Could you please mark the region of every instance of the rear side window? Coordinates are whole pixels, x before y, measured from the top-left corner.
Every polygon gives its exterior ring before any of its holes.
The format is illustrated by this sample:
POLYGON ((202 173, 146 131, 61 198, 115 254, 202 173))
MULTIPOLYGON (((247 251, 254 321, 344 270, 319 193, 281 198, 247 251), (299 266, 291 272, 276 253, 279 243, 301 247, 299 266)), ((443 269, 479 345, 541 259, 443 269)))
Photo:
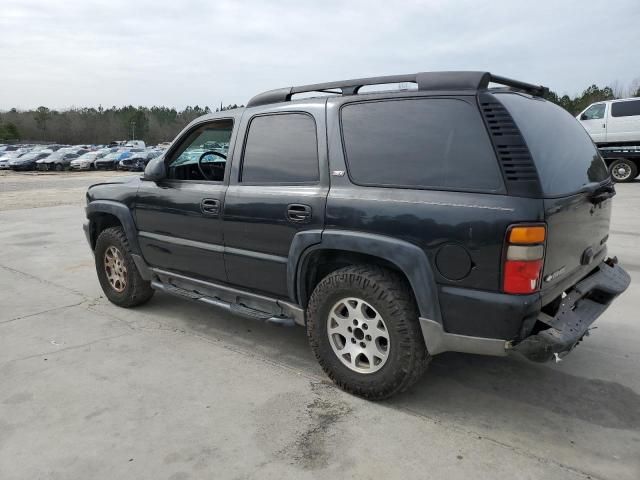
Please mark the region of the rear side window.
POLYGON ((250 123, 244 153, 241 176, 241 182, 246 183, 269 184, 306 183, 317 183, 319 178, 316 127, 315 122, 311 116, 299 113, 260 116, 253 118, 250 123))
POLYGON ((609 173, 590 137, 580 123, 564 109, 550 102, 514 93, 495 94, 509 111, 523 136, 536 166, 544 194, 548 196, 558 196, 572 194, 588 183, 601 182, 609 177, 609 173))
POLYGON ((341 109, 341 118, 344 146, 350 177, 357 184, 365 185, 444 189, 474 190, 498 192, 504 189, 500 171, 485 127, 475 105, 459 99, 433 98, 422 98, 348 104, 341 109))
POLYGON ((640 116, 640 100, 635 100, 631 101, 617 102, 611 104, 611 116, 614 117, 637 116, 640 116))

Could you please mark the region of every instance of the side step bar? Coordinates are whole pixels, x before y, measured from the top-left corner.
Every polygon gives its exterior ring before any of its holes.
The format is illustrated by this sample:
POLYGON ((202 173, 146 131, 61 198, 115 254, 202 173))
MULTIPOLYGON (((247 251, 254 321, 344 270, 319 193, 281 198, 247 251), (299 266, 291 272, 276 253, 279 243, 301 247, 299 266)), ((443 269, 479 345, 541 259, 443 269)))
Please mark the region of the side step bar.
POLYGON ((248 319, 257 320, 281 326, 293 326, 297 324, 304 325, 304 311, 298 306, 279 300, 248 293, 225 286, 186 277, 152 268, 155 278, 151 283, 152 288, 179 297, 197 301, 220 308, 248 319), (174 279, 179 280, 182 285, 178 286, 173 283, 174 279), (260 306, 266 310, 260 310, 260 306), (244 304, 248 302, 251 306, 244 304))

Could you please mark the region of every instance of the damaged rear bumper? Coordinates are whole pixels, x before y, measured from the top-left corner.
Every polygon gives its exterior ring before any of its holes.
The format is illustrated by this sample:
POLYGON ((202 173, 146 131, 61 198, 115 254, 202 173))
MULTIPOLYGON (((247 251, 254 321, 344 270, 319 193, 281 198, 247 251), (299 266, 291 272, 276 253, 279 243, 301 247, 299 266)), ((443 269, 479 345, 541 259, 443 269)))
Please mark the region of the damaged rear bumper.
POLYGON ((537 320, 549 328, 543 329, 512 346, 513 350, 518 352, 533 361, 542 362, 548 361, 557 356, 564 356, 572 350, 588 332, 593 323, 609 306, 617 296, 626 290, 630 283, 630 275, 617 264, 617 260, 608 259, 600 264, 591 274, 583 279, 567 292, 554 316, 547 315, 541 312, 537 320))

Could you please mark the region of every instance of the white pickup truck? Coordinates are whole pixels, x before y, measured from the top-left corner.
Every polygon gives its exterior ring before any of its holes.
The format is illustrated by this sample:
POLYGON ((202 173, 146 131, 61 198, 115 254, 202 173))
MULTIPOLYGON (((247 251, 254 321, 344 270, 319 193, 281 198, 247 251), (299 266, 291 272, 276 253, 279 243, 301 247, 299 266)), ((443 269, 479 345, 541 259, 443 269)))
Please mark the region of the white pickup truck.
POLYGON ((582 124, 598 147, 602 156, 609 167, 613 179, 618 182, 630 182, 640 174, 640 97, 623 99, 594 102, 576 117, 582 124))

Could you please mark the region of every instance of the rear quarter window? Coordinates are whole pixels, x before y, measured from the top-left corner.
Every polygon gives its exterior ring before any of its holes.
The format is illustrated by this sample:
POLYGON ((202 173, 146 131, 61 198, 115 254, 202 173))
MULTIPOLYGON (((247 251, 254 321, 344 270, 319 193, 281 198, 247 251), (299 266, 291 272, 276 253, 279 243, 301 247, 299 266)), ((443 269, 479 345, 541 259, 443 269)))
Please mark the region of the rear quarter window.
POLYGON ((504 192, 504 186, 498 164, 485 127, 476 106, 464 100, 451 98, 412 98, 354 103, 344 105, 341 110, 341 123, 345 155, 350 178, 355 183, 361 185, 470 191, 504 192))
POLYGON ((545 196, 560 196, 575 193, 588 183, 601 182, 608 178, 609 174, 605 164, 587 132, 577 120, 563 108, 542 99, 515 93, 496 93, 495 95, 505 106, 513 118, 523 136, 534 161, 545 196))

